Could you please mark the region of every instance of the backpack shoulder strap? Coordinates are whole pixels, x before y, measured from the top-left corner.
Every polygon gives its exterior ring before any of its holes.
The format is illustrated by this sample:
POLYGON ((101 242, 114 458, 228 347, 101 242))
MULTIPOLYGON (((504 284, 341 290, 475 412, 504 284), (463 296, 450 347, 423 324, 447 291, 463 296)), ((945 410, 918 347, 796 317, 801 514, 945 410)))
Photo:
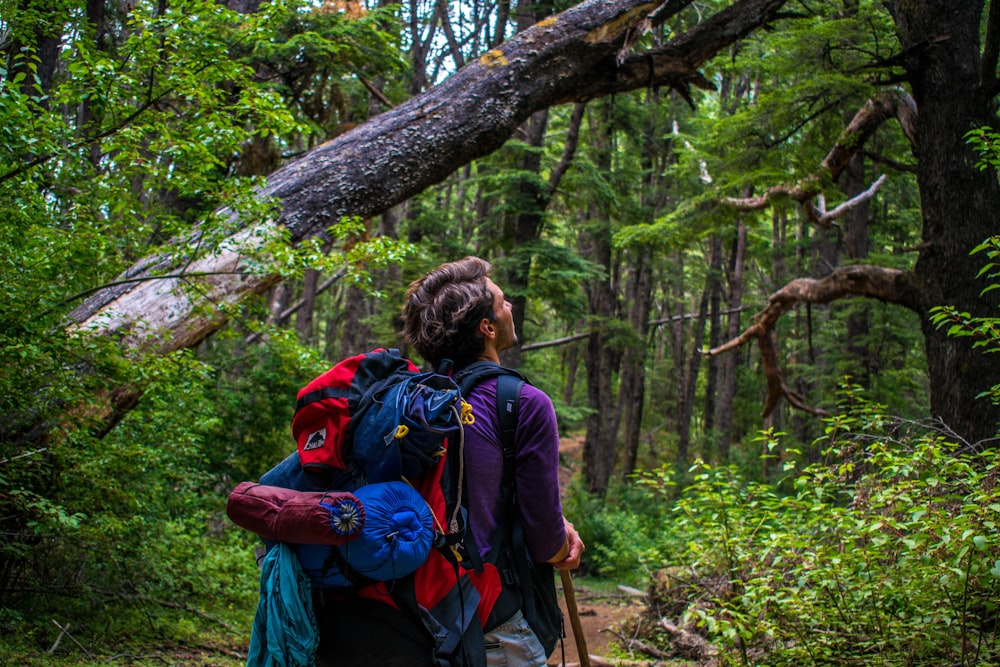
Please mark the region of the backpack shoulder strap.
POLYGON ((502 477, 503 507, 508 507, 514 496, 514 464, 517 451, 515 437, 519 411, 520 392, 525 380, 521 377, 505 374, 497 376, 497 409, 501 433, 501 440, 503 455, 503 473, 502 477))
POLYGON ((513 457, 516 446, 514 442, 514 433, 517 429, 517 416, 521 401, 521 389, 525 381, 523 377, 505 374, 497 376, 497 415, 500 419, 500 440, 503 445, 504 453, 504 470, 507 466, 507 449, 511 450, 511 463, 513 463, 513 457))
POLYGON ((527 383, 527 378, 517 370, 501 366, 489 361, 479 361, 467 366, 455 374, 453 379, 459 387, 463 396, 468 395, 477 384, 491 377, 513 376, 527 383))
POLYGON ((514 375, 498 375, 497 380, 497 412, 500 426, 503 463, 501 482, 501 502, 502 512, 487 559, 495 563, 500 551, 500 546, 510 535, 515 522, 516 507, 515 463, 517 452, 517 446, 515 438, 519 412, 520 392, 525 380, 514 375))

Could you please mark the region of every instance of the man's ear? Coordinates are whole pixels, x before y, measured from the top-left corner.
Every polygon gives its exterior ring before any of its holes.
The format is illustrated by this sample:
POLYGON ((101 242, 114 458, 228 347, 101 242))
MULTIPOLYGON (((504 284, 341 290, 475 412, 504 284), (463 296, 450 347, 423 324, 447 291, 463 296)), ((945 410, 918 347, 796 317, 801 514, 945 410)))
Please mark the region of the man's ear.
POLYGON ((492 338, 495 330, 491 320, 487 318, 483 318, 480 322, 479 329, 480 334, 485 337, 492 338))

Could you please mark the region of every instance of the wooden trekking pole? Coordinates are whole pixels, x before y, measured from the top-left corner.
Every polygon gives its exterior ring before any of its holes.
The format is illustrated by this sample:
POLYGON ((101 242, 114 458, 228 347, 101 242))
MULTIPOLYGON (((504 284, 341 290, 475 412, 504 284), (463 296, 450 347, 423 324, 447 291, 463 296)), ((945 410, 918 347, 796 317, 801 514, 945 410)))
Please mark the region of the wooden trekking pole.
POLYGON ((568 570, 559 570, 563 588, 566 605, 570 620, 581 667, 590 667, 590 660, 585 638, 577 606, 571 575, 568 570))

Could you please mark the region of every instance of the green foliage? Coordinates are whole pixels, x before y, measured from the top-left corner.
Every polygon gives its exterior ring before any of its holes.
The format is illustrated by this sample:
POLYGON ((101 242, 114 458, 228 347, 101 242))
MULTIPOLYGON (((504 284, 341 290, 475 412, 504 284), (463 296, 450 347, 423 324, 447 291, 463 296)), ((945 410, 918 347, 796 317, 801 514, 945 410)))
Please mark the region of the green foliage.
MULTIPOLYGON (((241 15, 212 0, 140 1, 107 5, 102 26, 90 24, 86 2, 0 2, 0 283, 6 295, 0 308, 0 633, 38 651, 51 647, 62 623, 72 621, 72 634, 83 646, 113 646, 127 639, 194 642, 207 626, 227 635, 229 643, 244 640, 257 593, 252 537, 229 526, 222 509, 235 480, 252 479, 293 449, 289 431, 295 391, 322 368, 316 352, 302 349, 289 332, 263 330, 245 305, 226 305, 226 315, 241 323, 193 352, 145 356, 67 326, 70 310, 139 259, 172 250, 177 237, 189 263, 213 251, 242 224, 259 239, 257 256, 244 258, 247 271, 296 275, 309 265, 341 272, 360 285, 368 268, 398 262, 410 246, 376 238, 357 220, 343 220, 333 228, 334 253, 313 243, 291 250, 283 232, 266 233, 256 223, 273 215, 272 204, 258 197, 253 147, 269 141, 279 155, 325 139, 356 108, 318 109, 346 73, 373 76, 400 66, 389 10, 372 11, 359 21, 294 0, 263 3, 258 13, 241 15), (36 52, 36 42, 44 34, 59 37, 59 53, 36 52), (136 397, 139 404, 122 418, 113 405, 136 397), (267 344, 246 345, 247 327, 267 344), (292 64, 289 48, 298 48, 300 58, 292 64)), ((201 277, 191 276, 183 287, 197 293, 201 277)), ((214 318, 216 304, 204 304, 204 315, 214 318)))
MULTIPOLYGON (((662 568, 653 593, 687 601, 674 608, 679 624, 695 628, 723 650, 724 664, 811 665, 984 665, 996 663, 996 622, 1000 608, 1000 485, 1000 452, 994 449, 979 453, 964 451, 936 433, 886 417, 882 407, 865 401, 853 386, 845 388, 845 411, 829 419, 822 439, 826 461, 801 468, 789 457, 784 461, 784 478, 775 485, 749 481, 732 467, 717 468, 700 462, 692 470, 695 479, 675 500, 662 484, 671 478, 660 473, 641 475, 640 481, 659 490, 628 506, 640 516, 660 520, 662 538, 656 543, 641 527, 641 519, 617 522, 629 532, 630 543, 603 529, 611 509, 579 506, 594 516, 576 522, 588 543, 588 556, 612 573, 607 564, 620 563, 623 571, 641 559, 649 568, 662 568), (617 552, 624 543, 634 545, 629 554, 617 552)), ((779 434, 764 434, 776 450, 780 445, 779 434)))
POLYGON ((671 500, 674 495, 674 472, 668 465, 655 470, 638 474, 628 485, 616 481, 603 499, 587 494, 580 479, 570 489, 564 503, 564 511, 573 521, 587 547, 582 566, 583 573, 627 584, 642 585, 662 563, 676 557, 678 546, 683 541, 674 529, 670 512, 671 500))

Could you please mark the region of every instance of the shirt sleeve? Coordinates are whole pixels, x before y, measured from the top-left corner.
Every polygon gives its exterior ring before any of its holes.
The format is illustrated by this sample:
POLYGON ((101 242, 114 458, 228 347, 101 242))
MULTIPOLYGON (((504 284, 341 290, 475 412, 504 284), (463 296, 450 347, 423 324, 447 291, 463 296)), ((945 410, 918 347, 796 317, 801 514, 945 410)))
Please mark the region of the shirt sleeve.
POLYGON ((558 473, 559 465, 559 437, 557 420, 551 400, 544 392, 526 383, 521 390, 518 421, 515 436, 517 451, 515 467, 515 485, 518 507, 522 518, 527 546, 534 560, 541 562, 547 561, 556 555, 562 547, 566 538, 563 520, 558 473))

